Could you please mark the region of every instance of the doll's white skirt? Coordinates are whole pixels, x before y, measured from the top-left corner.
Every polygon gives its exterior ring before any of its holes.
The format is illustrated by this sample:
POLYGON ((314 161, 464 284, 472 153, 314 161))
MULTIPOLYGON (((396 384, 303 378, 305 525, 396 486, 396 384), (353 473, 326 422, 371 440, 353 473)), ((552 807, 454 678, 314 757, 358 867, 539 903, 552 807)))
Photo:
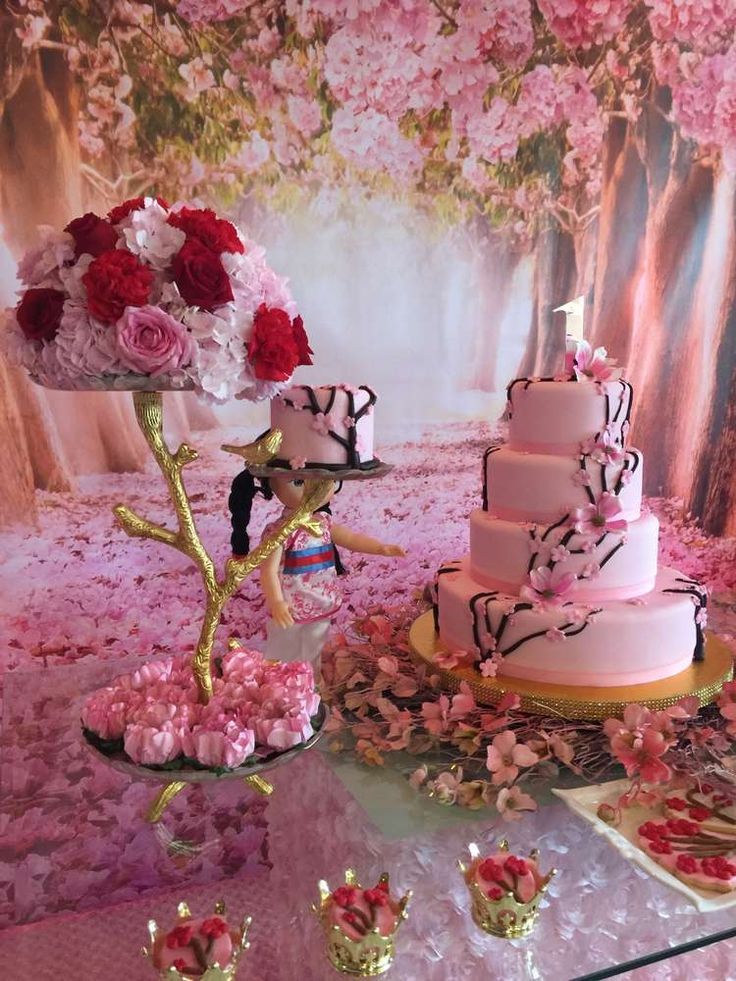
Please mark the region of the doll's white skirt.
POLYGON ((324 619, 302 624, 295 624, 290 627, 281 627, 270 620, 267 625, 267 637, 265 651, 265 658, 287 662, 304 661, 317 662, 325 643, 330 626, 330 619, 324 619))

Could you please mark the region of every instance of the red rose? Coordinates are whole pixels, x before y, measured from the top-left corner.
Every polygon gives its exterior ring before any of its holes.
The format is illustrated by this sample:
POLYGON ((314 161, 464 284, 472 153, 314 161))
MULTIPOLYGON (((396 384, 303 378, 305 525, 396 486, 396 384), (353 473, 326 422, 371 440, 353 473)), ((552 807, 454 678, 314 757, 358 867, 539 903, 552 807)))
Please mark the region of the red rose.
POLYGON ((301 316, 297 316, 292 323, 293 332, 299 355, 299 365, 312 365, 313 363, 311 356, 313 352, 309 344, 308 337, 304 328, 301 316))
POLYGON ((215 212, 210 209, 192 209, 184 207, 168 216, 168 223, 184 231, 188 239, 196 240, 219 255, 225 251, 229 252, 244 253, 244 247, 238 236, 235 228, 229 221, 217 218, 215 212))
POLYGON ((84 253, 98 256, 107 251, 115 248, 118 240, 118 234, 109 222, 90 212, 79 218, 75 219, 66 226, 65 231, 70 233, 73 237, 75 242, 75 255, 77 259, 84 253))
POLYGON ((112 323, 119 319, 126 306, 142 306, 147 303, 153 278, 153 272, 140 262, 136 256, 126 250, 112 250, 104 253, 92 262, 81 280, 87 291, 89 313, 104 323, 112 323))
MULTIPOLYGON (((145 199, 142 195, 125 201, 120 205, 112 209, 107 215, 108 221, 114 225, 123 220, 129 214, 133 211, 142 209, 145 205, 145 199)), ((161 207, 168 210, 169 206, 165 199, 157 196, 156 200, 161 207)))
POLYGON ((16 311, 16 316, 20 327, 26 337, 30 340, 48 341, 54 337, 58 329, 62 313, 65 296, 63 292, 49 288, 34 288, 26 291, 16 311))
POLYGON ((172 261, 172 269, 175 281, 183 298, 187 303, 211 312, 215 308, 234 299, 229 278, 217 254, 194 239, 188 238, 172 261))
POLYGON ((253 332, 247 344, 247 353, 257 378, 261 380, 278 381, 287 381, 300 361, 300 354, 292 323, 287 313, 280 308, 268 308, 265 304, 261 304, 254 317, 253 332))

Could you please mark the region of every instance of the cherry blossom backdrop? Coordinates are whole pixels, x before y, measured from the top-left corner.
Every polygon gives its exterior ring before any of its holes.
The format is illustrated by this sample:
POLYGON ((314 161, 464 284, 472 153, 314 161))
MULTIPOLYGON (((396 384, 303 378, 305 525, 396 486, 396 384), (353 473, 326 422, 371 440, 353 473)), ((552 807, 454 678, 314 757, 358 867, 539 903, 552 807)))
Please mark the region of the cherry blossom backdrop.
MULTIPOLYGON (((381 389, 387 416, 412 422, 493 417, 510 374, 547 371, 559 350, 561 326, 551 308, 580 292, 590 301, 592 337, 625 362, 638 394, 634 438, 647 454, 648 492, 680 497, 711 534, 731 534, 736 528, 736 296, 734 181, 736 161, 736 5, 718 0, 226 0, 48 2, 17 0, 0 14, 3 59, 0 164, 4 251, 0 254, 3 300, 13 299, 13 258, 34 241, 38 222, 62 226, 75 215, 152 189, 170 198, 198 197, 229 210, 270 246, 273 266, 290 275, 315 346, 320 375, 366 376, 381 389)), ((35 392, 2 366, 2 521, 32 515, 34 487, 70 489, 78 473, 138 468, 144 453, 125 398, 35 392)), ((174 419, 182 431, 222 424, 210 411, 180 397, 174 419)), ((249 421, 230 410, 226 423, 249 421)))

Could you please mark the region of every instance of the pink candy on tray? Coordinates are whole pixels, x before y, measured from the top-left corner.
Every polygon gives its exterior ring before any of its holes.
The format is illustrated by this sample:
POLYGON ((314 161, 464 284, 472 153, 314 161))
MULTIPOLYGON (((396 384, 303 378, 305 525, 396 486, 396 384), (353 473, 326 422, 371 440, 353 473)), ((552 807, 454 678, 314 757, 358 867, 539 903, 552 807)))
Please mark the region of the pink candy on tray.
POLYGON ((163 766, 181 758, 183 767, 233 769, 242 766, 253 756, 262 756, 296 747, 314 735, 313 721, 321 706, 311 665, 304 662, 287 663, 266 661, 261 653, 236 646, 217 662, 219 669, 213 677, 213 696, 207 705, 200 704, 188 654, 143 665, 138 671, 118 677, 111 685, 92 693, 82 709, 81 719, 88 741, 109 755, 121 752, 132 762, 144 766, 163 766))

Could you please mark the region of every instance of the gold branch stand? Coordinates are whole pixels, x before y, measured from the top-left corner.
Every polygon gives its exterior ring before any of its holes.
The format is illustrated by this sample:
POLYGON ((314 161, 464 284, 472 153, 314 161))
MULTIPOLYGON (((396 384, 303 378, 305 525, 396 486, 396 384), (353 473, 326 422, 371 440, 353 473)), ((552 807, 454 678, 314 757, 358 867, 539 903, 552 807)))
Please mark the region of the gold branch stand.
MULTIPOLYGON (((173 454, 168 447, 163 434, 163 397, 161 392, 135 391, 133 397, 136 419, 154 458, 165 480, 176 517, 176 531, 140 516, 124 504, 116 505, 114 512, 121 527, 131 537, 150 539, 174 548, 190 558, 200 571, 205 594, 205 608, 202 626, 192 662, 192 668, 201 701, 206 705, 213 692, 211 660, 216 631, 224 608, 246 577, 294 532, 301 527, 314 531, 312 513, 324 502, 332 482, 325 479, 305 481, 305 492, 300 507, 279 525, 270 537, 244 557, 227 560, 223 577, 219 578, 213 561, 203 544, 197 530, 183 478, 184 468, 196 460, 199 454, 185 442, 173 454)), ((153 823, 159 821, 169 803, 189 784, 189 780, 171 780, 157 795, 147 813, 147 820, 153 823)), ((273 790, 271 784, 257 773, 243 778, 253 790, 269 796, 273 790)), ((280 443, 280 433, 272 431, 263 452, 265 458, 275 453, 280 443)))

